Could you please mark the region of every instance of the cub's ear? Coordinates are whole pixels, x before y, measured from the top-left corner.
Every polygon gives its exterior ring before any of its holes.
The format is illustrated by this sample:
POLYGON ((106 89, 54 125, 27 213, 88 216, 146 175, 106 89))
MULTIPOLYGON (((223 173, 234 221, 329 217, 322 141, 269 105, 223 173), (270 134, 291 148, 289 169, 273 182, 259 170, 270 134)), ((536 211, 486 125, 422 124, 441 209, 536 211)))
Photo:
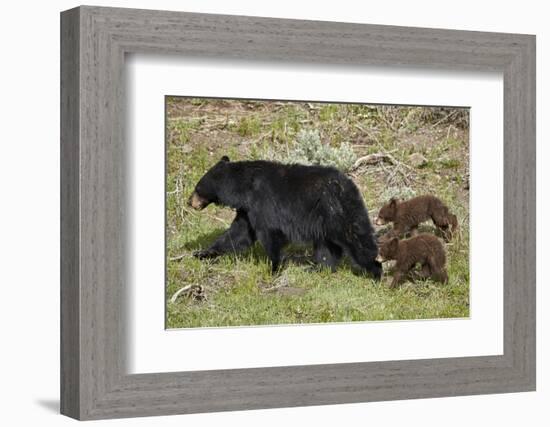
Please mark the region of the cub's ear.
POLYGON ((230 160, 228 156, 224 155, 221 159, 222 162, 229 162, 230 160))
POLYGON ((393 207, 397 205, 397 200, 394 196, 392 199, 391 197, 390 203, 389 203, 391 207, 393 207))
POLYGON ((395 237, 391 239, 388 244, 389 247, 392 252, 397 251, 399 242, 399 239, 396 237, 395 237))

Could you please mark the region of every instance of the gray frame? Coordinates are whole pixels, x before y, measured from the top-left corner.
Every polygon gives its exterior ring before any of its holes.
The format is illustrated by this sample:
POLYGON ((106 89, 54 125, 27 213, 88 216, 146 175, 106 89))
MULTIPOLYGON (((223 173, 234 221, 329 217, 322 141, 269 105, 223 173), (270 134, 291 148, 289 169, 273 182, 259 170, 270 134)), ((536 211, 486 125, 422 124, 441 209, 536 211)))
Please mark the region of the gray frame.
POLYGON ((79 419, 93 419, 300 406, 476 394, 528 391, 535 389, 535 36, 475 32, 156 11, 90 7, 84 6, 61 13, 61 413, 79 419), (457 70, 487 70, 504 72, 504 355, 494 356, 203 371, 128 375, 125 371, 125 283, 127 275, 125 207, 124 55, 131 52, 165 53, 201 57, 254 59, 323 64, 413 66, 457 70))

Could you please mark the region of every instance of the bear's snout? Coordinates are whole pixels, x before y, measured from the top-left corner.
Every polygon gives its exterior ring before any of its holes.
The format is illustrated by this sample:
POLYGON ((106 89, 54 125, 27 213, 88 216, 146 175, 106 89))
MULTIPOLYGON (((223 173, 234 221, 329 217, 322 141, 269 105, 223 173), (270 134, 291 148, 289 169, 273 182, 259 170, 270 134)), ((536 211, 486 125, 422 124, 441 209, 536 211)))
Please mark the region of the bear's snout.
POLYGON ((386 221, 380 217, 379 216, 375 217, 374 222, 374 223, 379 226, 387 224, 386 223, 386 221))
POLYGON ((202 197, 195 191, 194 191, 190 197, 188 201, 188 205, 192 207, 193 209, 200 210, 204 209, 208 204, 208 201, 202 197))

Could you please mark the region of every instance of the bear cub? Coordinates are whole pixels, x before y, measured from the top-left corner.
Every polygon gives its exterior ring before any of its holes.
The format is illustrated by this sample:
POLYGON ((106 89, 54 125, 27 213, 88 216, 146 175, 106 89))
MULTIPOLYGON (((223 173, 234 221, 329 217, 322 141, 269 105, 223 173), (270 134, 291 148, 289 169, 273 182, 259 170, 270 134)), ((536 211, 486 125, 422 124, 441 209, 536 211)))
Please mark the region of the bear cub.
POLYGON ((445 240, 449 240, 458 227, 457 217, 449 211, 448 207, 437 197, 430 195, 422 195, 406 201, 399 201, 393 198, 385 205, 380 210, 375 222, 376 225, 384 225, 393 221, 393 230, 391 235, 398 237, 410 232, 415 235, 419 224, 430 219, 442 232, 445 240))
POLYGON ((446 283, 448 280, 445 264, 446 264, 446 257, 443 245, 438 238, 430 234, 423 233, 409 239, 401 240, 395 237, 386 241, 381 245, 379 255, 381 261, 396 260, 394 277, 390 287, 394 288, 398 286, 402 280, 414 272, 413 270, 418 263, 421 267, 421 272, 416 274, 417 278, 424 279, 431 278, 435 281, 446 283))

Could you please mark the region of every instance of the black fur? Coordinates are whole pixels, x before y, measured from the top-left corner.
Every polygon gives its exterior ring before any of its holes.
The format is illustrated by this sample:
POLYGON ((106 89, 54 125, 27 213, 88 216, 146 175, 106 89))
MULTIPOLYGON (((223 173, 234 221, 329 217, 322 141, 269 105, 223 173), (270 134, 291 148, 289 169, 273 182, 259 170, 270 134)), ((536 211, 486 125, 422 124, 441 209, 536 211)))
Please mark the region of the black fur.
POLYGON ((290 242, 313 243, 316 260, 334 270, 345 252, 361 270, 371 273, 377 279, 381 278, 382 269, 381 264, 375 260, 378 250, 373 231, 364 202, 355 184, 343 174, 334 168, 318 166, 288 165, 266 161, 250 161, 232 162, 225 156, 200 179, 190 200, 201 200, 196 208, 202 209, 210 203, 236 208, 237 215, 231 226, 208 249, 195 253, 199 257, 214 257, 229 252, 238 252, 252 245, 256 239, 262 244, 272 263, 273 272, 278 270, 281 259, 281 249, 290 242))

